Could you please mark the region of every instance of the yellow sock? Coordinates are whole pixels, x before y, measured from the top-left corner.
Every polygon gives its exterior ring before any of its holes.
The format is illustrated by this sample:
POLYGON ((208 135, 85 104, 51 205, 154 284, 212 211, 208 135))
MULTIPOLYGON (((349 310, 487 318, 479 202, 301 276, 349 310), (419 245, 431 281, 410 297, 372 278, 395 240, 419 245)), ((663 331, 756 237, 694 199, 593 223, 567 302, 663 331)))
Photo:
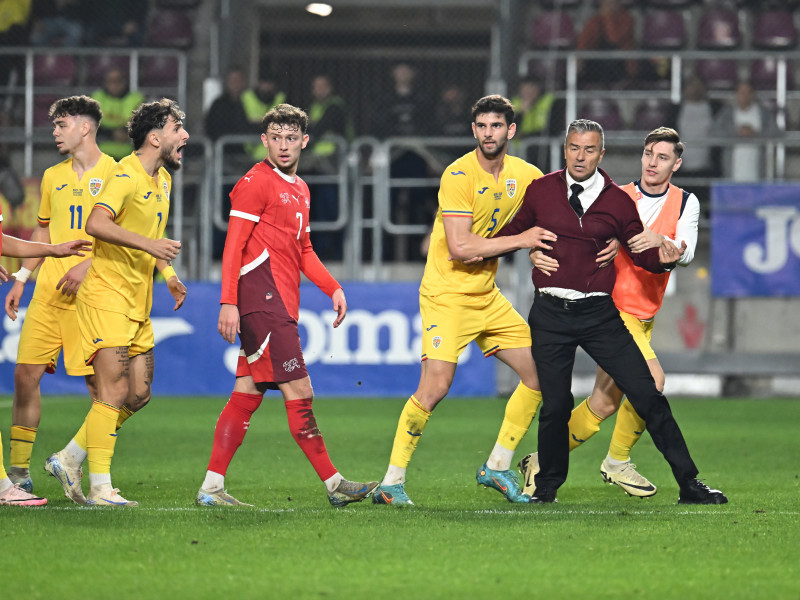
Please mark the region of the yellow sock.
POLYGON ((88 414, 82 425, 78 431, 73 438, 73 439, 80 448, 88 452, 87 431, 87 426, 88 414))
POLYGON ((600 425, 604 419, 595 413, 589 405, 589 397, 583 401, 583 402, 573 409, 569 422, 569 450, 571 451, 586 441, 599 431, 600 425))
POLYGON ((37 428, 31 428, 22 426, 12 425, 11 429, 10 444, 10 465, 16 467, 29 469, 32 451, 37 432, 37 428))
POLYGON ((135 414, 126 407, 124 405, 120 410, 119 415, 117 421, 116 428, 117 432, 122 426, 127 419, 135 414))
POLYGON ((520 382, 507 403, 504 417, 496 443, 510 450, 515 450, 527 432, 542 400, 542 395, 540 391, 532 390, 520 382))
POLYGON ((117 408, 99 401, 94 401, 85 422, 89 468, 90 473, 101 474, 109 474, 111 461, 117 437, 115 430, 119 412, 117 408))
POLYGON ((7 478, 7 474, 5 470, 2 455, 3 457, 2 448, 2 435, 0 432, 0 480, 2 480, 7 478))
POLYGON ((400 416, 390 458, 390 465, 406 469, 415 450, 424 429, 431 415, 429 411, 425 410, 412 395, 405 405, 400 416))
POLYGON ((630 460, 630 452, 632 448, 642 435, 647 425, 636 412, 629 401, 626 398, 621 405, 617 415, 616 422, 609 449, 609 455, 616 460, 625 461, 630 460))

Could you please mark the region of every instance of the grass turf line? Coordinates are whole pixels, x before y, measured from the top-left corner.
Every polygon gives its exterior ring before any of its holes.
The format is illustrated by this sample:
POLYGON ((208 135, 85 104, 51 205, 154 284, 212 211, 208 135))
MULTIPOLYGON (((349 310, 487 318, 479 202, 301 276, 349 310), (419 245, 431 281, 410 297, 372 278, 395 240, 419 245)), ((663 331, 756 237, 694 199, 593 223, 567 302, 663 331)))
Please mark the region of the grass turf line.
MULTIPOLYGON (((63 446, 82 421, 89 404, 83 399, 45 398, 44 415, 31 464, 37 492, 48 496, 50 505, 42 509, 0 508, 0 527, 5 545, 3 579, 22 597, 140 598, 170 596, 174 598, 308 598, 398 596, 428 598, 530 598, 535 596, 601 598, 637 597, 660 598, 798 598, 800 586, 794 573, 800 541, 799 468, 800 443, 795 432, 800 416, 800 402, 788 400, 670 400, 699 469, 710 485, 726 491, 731 503, 721 506, 677 506, 677 489, 668 467, 646 435, 633 451, 639 470, 660 487, 657 496, 644 500, 627 497, 619 488, 602 483, 599 471, 614 422, 604 424, 600 433, 571 455, 571 472, 555 506, 510 505, 495 491, 476 487, 474 475, 493 445, 506 400, 445 400, 434 414, 409 469, 408 493, 418 506, 403 510, 363 503, 339 510, 328 505, 324 488, 288 433, 282 403, 271 393, 256 415, 226 478, 227 489, 240 500, 257 504, 255 509, 202 509, 192 504, 208 460, 216 420, 224 398, 158 398, 124 425, 114 459, 114 483, 124 496, 142 503, 138 509, 90 509, 78 507, 62 496, 59 485, 40 470, 47 454, 63 446)), ((405 400, 334 400, 317 398, 314 409, 334 462, 347 478, 362 480, 382 478, 399 414, 405 400)), ((515 459, 535 447, 535 424, 515 459)), ((2 404, 0 422, 7 437, 11 411, 2 404)))

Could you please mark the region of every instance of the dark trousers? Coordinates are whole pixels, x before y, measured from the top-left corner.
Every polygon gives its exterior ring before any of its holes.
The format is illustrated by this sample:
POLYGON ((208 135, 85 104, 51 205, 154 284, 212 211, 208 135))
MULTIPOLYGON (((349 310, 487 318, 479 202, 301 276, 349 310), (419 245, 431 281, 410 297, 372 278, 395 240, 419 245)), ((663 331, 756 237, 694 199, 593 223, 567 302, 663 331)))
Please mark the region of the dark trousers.
POLYGON ((556 490, 566 480, 569 464, 568 422, 575 402, 571 390, 572 374, 577 346, 582 347, 597 364, 611 376, 643 419, 657 449, 665 456, 679 485, 695 477, 698 473, 679 427, 672 414, 667 399, 657 389, 646 362, 621 318, 610 296, 597 296, 570 303, 537 293, 529 318, 533 342, 532 352, 537 368, 543 399, 539 420, 538 441, 540 471, 535 477, 536 488, 556 490))

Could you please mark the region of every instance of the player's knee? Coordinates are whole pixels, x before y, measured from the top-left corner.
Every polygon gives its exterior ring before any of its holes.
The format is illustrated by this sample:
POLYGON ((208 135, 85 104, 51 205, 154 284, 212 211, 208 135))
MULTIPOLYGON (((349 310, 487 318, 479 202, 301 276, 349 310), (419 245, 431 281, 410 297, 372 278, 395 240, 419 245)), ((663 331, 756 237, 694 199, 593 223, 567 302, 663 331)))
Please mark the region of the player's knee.
POLYGON ((44 365, 29 365, 19 364, 15 366, 14 376, 15 390, 23 394, 29 393, 38 389, 41 378, 44 372, 44 365))

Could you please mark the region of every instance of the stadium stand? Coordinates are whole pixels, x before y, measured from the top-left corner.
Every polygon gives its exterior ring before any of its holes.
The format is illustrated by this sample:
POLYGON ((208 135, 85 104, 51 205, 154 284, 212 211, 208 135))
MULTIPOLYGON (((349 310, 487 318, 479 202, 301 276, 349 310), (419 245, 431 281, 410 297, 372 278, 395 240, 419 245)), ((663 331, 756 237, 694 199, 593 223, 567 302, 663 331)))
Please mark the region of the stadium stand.
POLYGON ((703 59, 696 62, 695 69, 696 73, 703 78, 709 90, 732 90, 735 86, 739 78, 738 73, 738 62, 733 59, 703 59))
POLYGON ((178 62, 175 57, 165 56, 146 56, 141 59, 139 78, 140 85, 144 87, 175 86, 178 80, 178 62))
POLYGON ((758 49, 775 50, 785 50, 794 49, 797 45, 797 31, 794 21, 793 15, 790 11, 777 9, 764 12, 756 15, 753 27, 753 47, 758 49))
POLYGON ((736 49, 741 46, 742 38, 739 26, 739 17, 737 11, 722 6, 712 6, 705 9, 699 20, 697 31, 697 48, 702 49, 715 50, 736 49))
POLYGON ((681 12, 673 10, 657 10, 649 10, 644 17, 642 40, 642 48, 647 49, 667 49, 674 50, 685 49, 687 45, 687 39, 684 18, 681 12))
POLYGON ((146 45, 150 47, 166 48, 187 49, 193 46, 194 42, 193 24, 189 14, 185 11, 174 9, 165 9, 156 12, 150 17, 146 39, 146 45))
POLYGON ((611 131, 625 129, 624 122, 618 105, 614 100, 605 98, 592 98, 582 105, 580 114, 582 118, 593 120, 601 124, 604 129, 611 131))
POLYGON ((129 57, 123 55, 105 54, 91 55, 86 57, 84 82, 88 86, 96 87, 102 85, 106 72, 113 68, 120 69, 126 76, 129 76, 130 65, 130 61, 129 57))
POLYGON ((548 11, 540 14, 533 22, 530 32, 529 43, 532 48, 562 49, 574 49, 576 36, 574 23, 570 13, 558 11, 548 11))
POLYGON ((76 83, 77 75, 77 65, 75 60, 72 56, 65 54, 37 54, 34 59, 34 85, 41 86, 69 86, 76 83))
POLYGON ((666 124, 669 120, 670 106, 667 101, 656 98, 649 98, 640 102, 637 106, 635 110, 634 120, 631 128, 644 131, 650 131, 666 124))

